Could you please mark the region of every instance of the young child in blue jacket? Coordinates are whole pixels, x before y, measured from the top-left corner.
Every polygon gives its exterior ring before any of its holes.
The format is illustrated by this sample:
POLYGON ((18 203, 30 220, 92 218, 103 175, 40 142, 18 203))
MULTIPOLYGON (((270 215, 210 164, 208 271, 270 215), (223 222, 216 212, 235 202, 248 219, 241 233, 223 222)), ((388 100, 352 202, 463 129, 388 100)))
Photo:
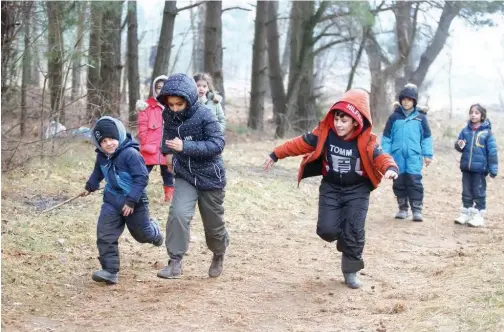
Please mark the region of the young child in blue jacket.
POLYGON ((409 203, 413 214, 413 221, 423 221, 422 210, 423 206, 424 190, 422 182, 422 173, 423 163, 427 166, 431 163, 433 156, 433 142, 427 116, 424 110, 417 106, 418 94, 416 85, 412 84, 407 84, 400 93, 399 98, 399 103, 396 107, 393 113, 389 118, 384 129, 382 141, 382 147, 384 151, 392 156, 399 168, 399 177, 394 181, 393 190, 399 206, 399 210, 394 217, 400 219, 405 219, 408 217, 409 203))
POLYGON ((139 152, 139 145, 125 129, 124 125, 118 120, 107 115, 98 120, 92 131, 92 140, 96 147, 97 154, 94 169, 85 186, 85 196, 94 191, 98 190, 100 183, 103 179, 107 182, 103 194, 103 201, 97 225, 97 245, 99 253, 99 259, 102 269, 91 275, 94 281, 114 284, 118 282, 118 275, 120 264, 118 241, 126 225, 134 239, 141 243, 151 243, 157 246, 161 246, 164 240, 156 221, 150 218, 148 201, 146 192, 149 176, 143 159, 139 152))
POLYGON ((473 227, 480 227, 484 225, 484 216, 486 212, 486 177, 489 173, 492 178, 497 177, 498 169, 498 156, 496 140, 491 131, 491 124, 486 115, 487 113, 486 109, 479 104, 475 104, 470 106, 469 115, 469 120, 466 127, 460 133, 454 149, 462 153, 460 161, 460 168, 462 172, 462 207, 460 216, 455 219, 455 223, 463 225, 466 224, 473 227))

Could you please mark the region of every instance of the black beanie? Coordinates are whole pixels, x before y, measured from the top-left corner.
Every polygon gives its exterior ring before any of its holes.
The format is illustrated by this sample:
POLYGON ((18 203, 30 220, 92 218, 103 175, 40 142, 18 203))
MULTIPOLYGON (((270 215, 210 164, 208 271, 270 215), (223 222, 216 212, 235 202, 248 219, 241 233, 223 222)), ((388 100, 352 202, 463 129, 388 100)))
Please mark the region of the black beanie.
POLYGON ((96 139, 99 145, 103 139, 106 138, 110 138, 115 139, 119 141, 119 133, 116 125, 113 120, 107 119, 102 119, 96 123, 94 130, 94 134, 96 139))
POLYGON ((416 106, 418 98, 417 86, 415 84, 409 83, 404 86, 399 95, 399 102, 401 102, 403 98, 408 98, 413 100, 414 102, 414 106, 416 106))

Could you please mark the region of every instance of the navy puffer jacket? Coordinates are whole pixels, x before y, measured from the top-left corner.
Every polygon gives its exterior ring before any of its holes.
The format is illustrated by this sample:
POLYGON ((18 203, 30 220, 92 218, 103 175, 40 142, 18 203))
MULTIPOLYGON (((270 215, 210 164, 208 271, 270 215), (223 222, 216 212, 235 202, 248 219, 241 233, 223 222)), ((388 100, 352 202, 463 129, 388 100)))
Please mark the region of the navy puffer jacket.
POLYGON ((209 190, 222 189, 226 186, 225 170, 221 154, 225 145, 224 137, 216 117, 204 106, 198 102, 198 95, 196 83, 192 78, 185 74, 172 74, 165 83, 157 99, 165 107, 163 113, 164 125, 162 151, 163 155, 173 154, 173 165, 176 178, 180 178, 190 183, 200 190, 209 190), (182 112, 173 112, 166 104, 166 96, 178 96, 184 98, 188 105, 182 112), (170 149, 163 143, 176 137, 180 138, 183 142, 183 149, 180 153, 170 149))
POLYGON ((455 142, 455 147, 462 155, 460 162, 460 169, 463 171, 468 171, 496 176, 498 171, 498 157, 496 141, 491 131, 491 124, 489 120, 486 120, 476 129, 474 131, 469 120, 467 126, 463 129, 459 135, 458 140, 465 140, 466 144, 462 150, 455 142))

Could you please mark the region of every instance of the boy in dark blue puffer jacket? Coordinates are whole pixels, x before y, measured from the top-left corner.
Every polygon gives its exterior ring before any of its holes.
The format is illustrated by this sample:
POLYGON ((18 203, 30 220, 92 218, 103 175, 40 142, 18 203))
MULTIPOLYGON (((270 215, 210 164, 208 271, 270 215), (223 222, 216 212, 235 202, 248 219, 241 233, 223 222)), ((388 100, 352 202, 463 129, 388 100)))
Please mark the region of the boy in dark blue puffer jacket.
POLYGON ((98 120, 92 131, 92 140, 96 147, 97 156, 94 169, 85 186, 85 195, 97 190, 103 178, 107 182, 103 196, 103 203, 97 225, 97 243, 99 254, 99 259, 102 269, 91 275, 94 281, 114 284, 118 282, 118 273, 120 266, 118 240, 126 225, 134 239, 141 243, 151 243, 160 247, 163 243, 163 237, 156 221, 150 218, 148 201, 145 189, 148 183, 148 173, 143 159, 139 152, 139 145, 125 129, 123 124, 118 120, 107 115, 98 120))
POLYGON ((469 116, 469 120, 466 127, 462 130, 455 145, 456 150, 462 153, 460 164, 460 168, 463 174, 462 179, 463 184, 462 199, 463 206, 461 210, 461 215, 455 219, 455 223, 460 224, 467 224, 473 227, 480 227, 484 225, 484 216, 486 212, 486 177, 489 173, 492 178, 497 177, 498 169, 498 157, 496 141, 491 131, 491 124, 486 115, 486 109, 479 104, 475 104, 470 107, 469 116))
POLYGON ((198 101, 198 92, 196 82, 186 74, 175 74, 170 76, 164 85, 157 99, 165 108, 163 112, 164 126, 162 152, 166 157, 168 169, 175 174, 175 191, 170 208, 166 230, 166 245, 169 258, 168 265, 158 273, 158 277, 169 279, 179 278, 182 273, 182 259, 188 249, 190 234, 190 223, 193 217, 197 202, 204 226, 207 247, 214 253, 208 273, 210 277, 218 277, 222 272, 224 255, 229 242, 224 220, 224 200, 226 180, 222 156, 225 143, 221 127, 215 115, 198 101))

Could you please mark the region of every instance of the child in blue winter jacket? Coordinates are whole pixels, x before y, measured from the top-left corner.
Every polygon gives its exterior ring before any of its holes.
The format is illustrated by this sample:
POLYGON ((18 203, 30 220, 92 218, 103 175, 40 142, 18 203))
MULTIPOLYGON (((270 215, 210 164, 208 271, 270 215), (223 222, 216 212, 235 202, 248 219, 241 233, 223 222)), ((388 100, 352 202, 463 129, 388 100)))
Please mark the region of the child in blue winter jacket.
POLYGON ((455 145, 457 151, 462 152, 462 156, 460 162, 460 168, 462 172, 462 182, 463 186, 462 197, 463 206, 461 210, 461 215, 455 219, 455 223, 460 224, 467 224, 473 227, 479 227, 484 225, 484 217, 486 210, 486 177, 489 173, 492 178, 497 177, 498 167, 498 157, 496 141, 491 131, 491 124, 486 115, 486 109, 479 104, 475 104, 470 107, 469 116, 469 120, 466 127, 462 130, 455 145))
POLYGON ((385 153, 391 154, 399 168, 399 177, 394 181, 393 190, 399 206, 399 210, 394 217, 400 219, 405 219, 408 217, 409 203, 413 214, 413 221, 423 221, 422 210, 423 206, 424 190, 422 182, 422 170, 424 162, 427 166, 431 163, 433 156, 433 145, 431 133, 426 114, 421 108, 417 107, 418 94, 416 85, 412 84, 407 84, 400 93, 399 97, 399 101, 393 113, 389 118, 384 129, 382 141, 382 147, 385 153))
POLYGON ((85 186, 85 196, 94 191, 98 190, 100 183, 103 179, 107 182, 103 194, 103 202, 97 225, 97 243, 99 254, 99 259, 102 269, 91 275, 94 281, 114 284, 118 282, 118 273, 120 266, 118 240, 126 225, 132 235, 139 243, 151 243, 160 247, 163 243, 163 237, 156 221, 150 219, 148 201, 145 189, 148 183, 148 172, 143 159, 139 152, 139 145, 125 129, 124 125, 118 120, 107 115, 98 120, 92 131, 92 140, 96 147, 97 154, 94 169, 85 186))

